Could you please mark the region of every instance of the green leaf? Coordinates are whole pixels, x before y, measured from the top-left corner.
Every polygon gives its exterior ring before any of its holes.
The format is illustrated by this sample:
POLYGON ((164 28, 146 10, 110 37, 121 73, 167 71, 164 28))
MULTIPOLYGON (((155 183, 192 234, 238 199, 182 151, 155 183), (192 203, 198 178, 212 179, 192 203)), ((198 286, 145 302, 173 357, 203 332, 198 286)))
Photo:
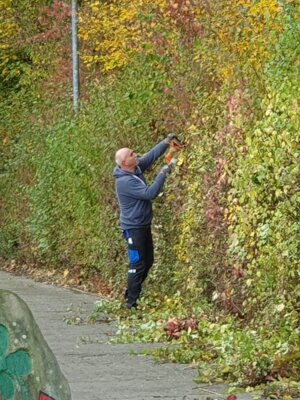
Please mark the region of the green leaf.
POLYGON ((25 376, 29 374, 31 372, 32 366, 31 358, 27 352, 23 350, 19 350, 9 355, 6 360, 7 362, 7 367, 10 372, 15 375, 19 377, 25 376))

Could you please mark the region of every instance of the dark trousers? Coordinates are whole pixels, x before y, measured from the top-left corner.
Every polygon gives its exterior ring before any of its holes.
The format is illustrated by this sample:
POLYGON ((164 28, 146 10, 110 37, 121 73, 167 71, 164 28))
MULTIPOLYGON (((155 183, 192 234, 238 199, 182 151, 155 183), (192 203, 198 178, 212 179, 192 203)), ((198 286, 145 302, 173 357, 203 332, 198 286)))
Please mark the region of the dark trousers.
POLYGON ((142 284, 146 278, 150 268, 153 265, 154 257, 153 243, 151 231, 151 227, 149 227, 124 230, 123 233, 128 245, 128 255, 129 261, 128 276, 127 299, 127 308, 135 307, 142 288, 142 284))

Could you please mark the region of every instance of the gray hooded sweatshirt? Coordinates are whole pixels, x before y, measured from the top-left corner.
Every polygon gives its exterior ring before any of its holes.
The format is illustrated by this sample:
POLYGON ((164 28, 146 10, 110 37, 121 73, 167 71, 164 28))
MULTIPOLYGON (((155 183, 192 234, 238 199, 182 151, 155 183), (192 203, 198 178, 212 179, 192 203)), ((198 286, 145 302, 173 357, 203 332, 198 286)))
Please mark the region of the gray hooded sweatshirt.
POLYGON ((151 224, 152 216, 152 206, 151 202, 160 192, 163 186, 168 170, 169 169, 164 168, 159 172, 151 186, 147 186, 143 173, 148 168, 163 154, 168 147, 168 144, 163 140, 142 157, 138 157, 138 165, 134 173, 122 170, 119 166, 114 167, 113 175, 115 178, 115 184, 116 194, 120 209, 120 226, 122 230, 146 227, 151 224))

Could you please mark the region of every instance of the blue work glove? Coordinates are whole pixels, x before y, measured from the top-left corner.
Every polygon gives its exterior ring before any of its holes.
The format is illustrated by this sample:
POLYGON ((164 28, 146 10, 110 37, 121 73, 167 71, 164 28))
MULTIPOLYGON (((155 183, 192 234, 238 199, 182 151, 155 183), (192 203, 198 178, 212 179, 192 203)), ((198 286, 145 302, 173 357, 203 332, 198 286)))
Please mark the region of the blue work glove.
POLYGON ((170 173, 172 168, 170 167, 172 166, 166 165, 164 166, 160 169, 159 174, 163 174, 165 175, 166 173, 170 173))
POLYGON ((173 133, 169 133, 165 139, 165 141, 167 144, 171 144, 172 140, 176 139, 176 135, 173 133))
POLYGON ((176 165, 177 161, 177 160, 174 156, 169 163, 168 166, 172 168, 171 169, 176 165))
POLYGON ((160 171, 160 173, 165 173, 165 172, 169 173, 171 172, 173 168, 176 163, 177 160, 174 158, 172 158, 168 165, 163 166, 160 171))

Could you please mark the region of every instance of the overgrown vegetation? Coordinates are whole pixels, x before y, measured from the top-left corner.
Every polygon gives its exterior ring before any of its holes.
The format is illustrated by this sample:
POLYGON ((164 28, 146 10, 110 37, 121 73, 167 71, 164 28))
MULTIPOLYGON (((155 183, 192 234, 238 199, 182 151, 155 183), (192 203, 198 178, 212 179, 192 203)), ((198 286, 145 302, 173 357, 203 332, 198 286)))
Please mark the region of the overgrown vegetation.
POLYGON ((235 1, 147 0, 96 2, 85 0, 80 4, 79 29, 81 68, 81 112, 76 119, 71 108, 69 28, 69 4, 57 1, 0 0, 0 89, 0 155, 0 255, 4 262, 54 269, 66 276, 74 271, 83 283, 95 274, 112 289, 112 294, 117 297, 124 288, 126 271, 124 246, 118 227, 118 210, 116 206, 112 176, 113 156, 116 148, 127 145, 142 153, 172 130, 185 140, 185 148, 162 196, 155 201, 154 229, 156 249, 156 262, 144 290, 143 322, 132 316, 120 325, 120 340, 132 338, 152 341, 172 339, 177 346, 159 352, 160 357, 198 364, 201 380, 226 379, 241 385, 255 385, 279 378, 297 379, 299 375, 299 240, 300 234, 299 153, 300 149, 299 118, 300 87, 299 76, 299 26, 300 8, 297 0, 243 0, 235 1), (172 322, 176 335, 171 337, 166 326, 172 322))

